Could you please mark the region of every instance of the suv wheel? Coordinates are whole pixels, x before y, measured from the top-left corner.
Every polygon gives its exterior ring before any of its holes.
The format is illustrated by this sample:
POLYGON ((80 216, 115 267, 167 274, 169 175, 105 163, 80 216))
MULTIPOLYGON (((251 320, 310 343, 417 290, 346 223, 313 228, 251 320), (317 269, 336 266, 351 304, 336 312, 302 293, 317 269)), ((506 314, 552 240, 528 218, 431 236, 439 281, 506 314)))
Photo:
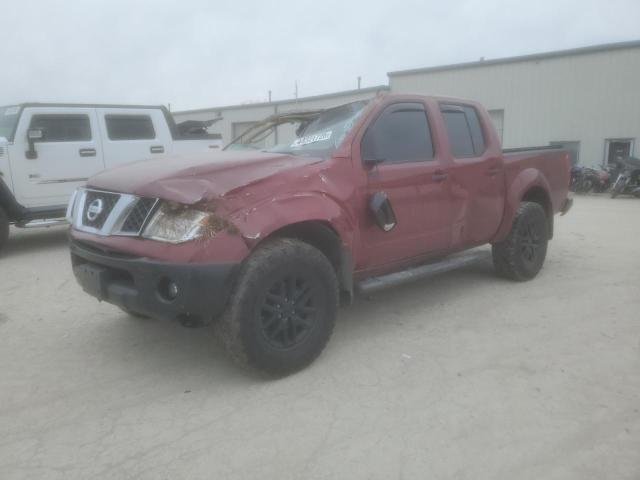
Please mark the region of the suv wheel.
POLYGON ((299 370, 308 365, 321 353, 332 334, 338 307, 338 284, 335 271, 328 259, 316 248, 299 240, 281 238, 269 242, 255 251, 242 267, 226 311, 217 325, 219 335, 234 360, 244 366, 273 375, 285 375, 299 370))
POLYGON ((8 217, 6 213, 2 207, 0 207, 0 250, 2 250, 8 239, 9 235, 9 221, 8 217))
POLYGON ((546 256, 548 240, 548 222, 546 214, 541 204, 530 202, 523 202, 517 212, 513 224, 512 229, 507 238, 503 241, 492 245, 493 262, 497 273, 502 276, 511 280, 522 281, 530 280, 536 276, 542 267, 546 256))

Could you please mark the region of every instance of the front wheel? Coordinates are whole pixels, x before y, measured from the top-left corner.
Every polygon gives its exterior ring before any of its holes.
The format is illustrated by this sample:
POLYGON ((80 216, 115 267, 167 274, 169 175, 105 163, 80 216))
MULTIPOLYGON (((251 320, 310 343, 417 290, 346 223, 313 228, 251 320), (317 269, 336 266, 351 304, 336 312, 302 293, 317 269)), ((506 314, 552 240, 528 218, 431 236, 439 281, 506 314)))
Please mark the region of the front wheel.
POLYGON ((4 247, 9 237, 9 221, 8 217, 6 213, 2 207, 0 207, 0 251, 4 247))
POLYGON ((313 246, 295 239, 280 238, 273 240, 256 250, 242 267, 226 311, 217 326, 219 336, 234 360, 244 366, 273 375, 285 375, 301 369, 308 365, 321 353, 332 334, 338 307, 338 284, 334 268, 325 255, 313 246))
POLYGON ((507 238, 501 242, 492 245, 493 262, 497 273, 506 278, 517 281, 525 281, 534 278, 542 268, 546 255, 549 235, 548 230, 548 220, 544 209, 540 204, 531 202, 523 202, 517 212, 511 230, 507 238))

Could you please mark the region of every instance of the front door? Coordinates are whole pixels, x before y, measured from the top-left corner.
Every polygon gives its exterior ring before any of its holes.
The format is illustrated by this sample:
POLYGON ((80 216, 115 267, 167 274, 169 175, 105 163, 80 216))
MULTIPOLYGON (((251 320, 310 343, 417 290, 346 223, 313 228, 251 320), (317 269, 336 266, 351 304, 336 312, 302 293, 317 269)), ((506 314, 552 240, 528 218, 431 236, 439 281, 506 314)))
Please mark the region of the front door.
POLYGON ((376 224, 372 212, 367 209, 361 225, 362 244, 365 255, 365 269, 385 269, 408 259, 448 249, 450 240, 449 193, 446 177, 446 166, 434 150, 425 104, 412 102, 388 105, 368 129, 361 142, 361 156, 367 172, 367 198, 371 199, 379 192, 385 193, 396 218, 396 224, 388 231, 376 224))
POLYGON ((101 144, 95 111, 93 108, 33 107, 24 111, 17 130, 10 158, 17 200, 26 207, 41 206, 54 206, 66 204, 72 192, 79 186, 83 185, 88 178, 104 168, 101 144), (26 154, 29 149, 27 138, 28 129, 37 129, 43 131, 43 138, 34 143, 35 155, 26 154))

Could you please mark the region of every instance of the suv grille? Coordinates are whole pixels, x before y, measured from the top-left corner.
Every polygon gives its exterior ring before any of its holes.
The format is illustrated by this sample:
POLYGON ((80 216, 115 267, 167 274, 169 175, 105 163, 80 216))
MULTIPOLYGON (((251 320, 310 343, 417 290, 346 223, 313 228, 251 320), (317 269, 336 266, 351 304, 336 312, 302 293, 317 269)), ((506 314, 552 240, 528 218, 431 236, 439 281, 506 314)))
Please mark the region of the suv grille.
POLYGON ((83 224, 90 227, 98 229, 102 228, 104 224, 120 197, 119 194, 110 193, 98 191, 92 191, 87 191, 82 217, 83 224))
POLYGON ((136 203, 122 226, 121 231, 127 233, 137 233, 141 232, 146 220, 157 201, 156 199, 150 198, 140 198, 136 203))

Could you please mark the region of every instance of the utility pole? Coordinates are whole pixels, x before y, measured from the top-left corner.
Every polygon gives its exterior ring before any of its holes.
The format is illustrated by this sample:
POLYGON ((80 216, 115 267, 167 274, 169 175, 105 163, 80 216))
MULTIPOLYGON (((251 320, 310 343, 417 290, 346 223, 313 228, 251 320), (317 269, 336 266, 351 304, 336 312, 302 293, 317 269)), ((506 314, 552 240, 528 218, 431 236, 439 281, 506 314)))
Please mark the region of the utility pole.
POLYGON ((272 99, 272 92, 270 89, 268 92, 268 102, 271 103, 272 99))
POLYGON ((358 76, 357 79, 357 89, 360 90, 361 88, 361 76, 358 76))
POLYGON ((298 99, 298 83, 296 79, 295 84, 295 89, 294 96, 295 94, 295 99, 298 99))

